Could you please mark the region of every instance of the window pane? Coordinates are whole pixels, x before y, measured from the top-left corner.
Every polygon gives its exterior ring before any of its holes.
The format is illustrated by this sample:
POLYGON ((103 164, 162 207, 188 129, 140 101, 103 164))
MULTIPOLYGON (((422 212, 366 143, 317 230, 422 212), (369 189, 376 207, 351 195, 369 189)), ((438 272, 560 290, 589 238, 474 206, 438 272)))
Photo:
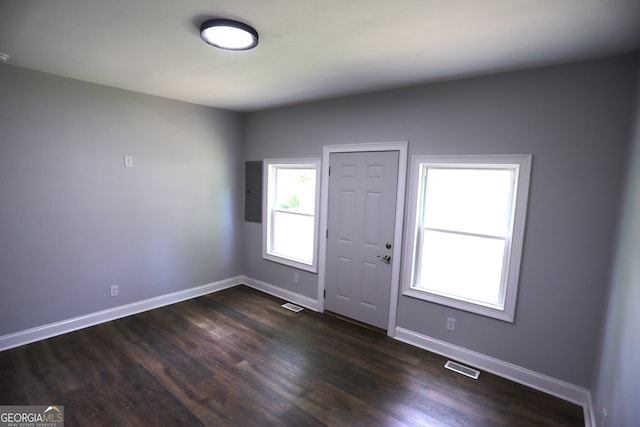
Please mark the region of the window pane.
POLYGON ((502 305, 502 298, 500 292, 505 244, 505 240, 484 238, 423 230, 419 244, 415 284, 414 286, 429 291, 495 305, 502 305))
POLYGON ((308 264, 312 264, 313 256, 314 220, 313 216, 309 216, 283 212, 273 211, 272 249, 272 253, 283 257, 295 259, 308 264))
POLYGON ((428 167, 426 184, 422 225, 426 227, 504 237, 508 235, 511 213, 511 206, 514 178, 514 170, 440 168, 428 167))
POLYGON ((315 169, 310 169, 278 167, 276 171, 275 200, 274 209, 285 209, 310 214, 314 214, 315 206, 316 172, 315 169))

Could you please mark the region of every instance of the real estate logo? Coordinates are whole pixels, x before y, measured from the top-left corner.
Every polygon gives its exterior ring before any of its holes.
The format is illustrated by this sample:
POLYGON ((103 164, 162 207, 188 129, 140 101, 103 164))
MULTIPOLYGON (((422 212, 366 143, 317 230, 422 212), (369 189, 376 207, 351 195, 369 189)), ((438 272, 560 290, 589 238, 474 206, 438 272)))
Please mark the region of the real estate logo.
POLYGON ((0 406, 0 427, 64 427, 64 406, 0 406))

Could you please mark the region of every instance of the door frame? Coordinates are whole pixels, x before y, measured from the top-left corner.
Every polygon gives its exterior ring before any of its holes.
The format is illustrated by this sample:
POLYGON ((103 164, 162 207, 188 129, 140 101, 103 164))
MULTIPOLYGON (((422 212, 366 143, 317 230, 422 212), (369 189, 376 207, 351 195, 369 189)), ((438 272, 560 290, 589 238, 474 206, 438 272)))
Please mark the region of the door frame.
POLYGON ((402 267, 401 257, 405 200, 408 148, 408 141, 398 141, 396 142, 362 143, 338 145, 327 145, 323 146, 321 185, 320 212, 320 239, 318 267, 318 290, 317 299, 319 312, 324 312, 325 298, 324 300, 326 269, 326 258, 327 244, 326 233, 328 220, 329 180, 329 170, 330 156, 333 153, 394 151, 398 151, 398 169, 395 218, 392 257, 393 261, 392 268, 387 335, 393 337, 395 333, 400 276, 402 267))

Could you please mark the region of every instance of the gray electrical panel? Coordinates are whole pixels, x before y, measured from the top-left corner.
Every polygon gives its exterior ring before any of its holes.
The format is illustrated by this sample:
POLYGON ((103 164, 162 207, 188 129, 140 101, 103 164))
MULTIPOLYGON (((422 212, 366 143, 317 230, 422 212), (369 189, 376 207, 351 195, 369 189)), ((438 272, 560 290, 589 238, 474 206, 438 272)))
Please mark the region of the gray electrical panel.
POLYGON ((262 207, 263 165, 263 161, 247 161, 245 164, 245 220, 249 222, 262 223, 262 207))

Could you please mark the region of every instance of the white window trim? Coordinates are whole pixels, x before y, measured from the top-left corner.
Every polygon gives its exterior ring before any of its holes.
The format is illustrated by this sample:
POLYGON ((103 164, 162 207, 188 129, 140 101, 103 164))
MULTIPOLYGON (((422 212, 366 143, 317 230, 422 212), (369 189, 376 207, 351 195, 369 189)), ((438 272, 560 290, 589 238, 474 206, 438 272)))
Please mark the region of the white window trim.
POLYGON ((409 186, 409 202, 408 206, 406 235, 405 239, 402 294, 406 296, 424 300, 513 323, 514 319, 524 236, 532 156, 528 155, 453 155, 443 156, 439 155, 425 156, 412 156, 409 186), (412 288, 414 260, 418 227, 417 214, 420 195, 420 176, 421 165, 426 163, 458 166, 466 164, 480 164, 484 166, 490 166, 519 165, 519 172, 510 251, 507 255, 508 259, 507 266, 508 272, 503 309, 491 306, 449 297, 422 290, 412 288))
MULTIPOLYGON (((263 227, 262 257, 267 260, 275 262, 299 269, 316 273, 318 269, 318 247, 319 213, 321 170, 321 160, 317 158, 296 158, 294 159, 264 159, 263 164, 263 227), (270 228, 268 227, 271 221, 270 210, 272 199, 271 195, 273 192, 269 185, 269 173, 270 167, 287 166, 314 167, 316 171, 316 179, 315 200, 314 219, 313 256, 311 264, 305 263, 295 259, 277 255, 269 252, 268 249, 270 228)), ((306 214, 291 212, 286 212, 290 214, 309 215, 306 214)))

